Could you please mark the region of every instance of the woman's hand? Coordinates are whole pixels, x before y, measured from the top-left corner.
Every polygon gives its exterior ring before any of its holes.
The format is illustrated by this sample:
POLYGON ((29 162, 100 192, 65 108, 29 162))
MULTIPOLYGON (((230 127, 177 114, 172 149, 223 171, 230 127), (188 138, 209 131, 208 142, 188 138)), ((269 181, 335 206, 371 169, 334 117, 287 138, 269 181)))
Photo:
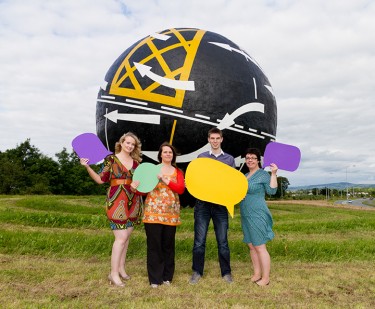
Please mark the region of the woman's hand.
POLYGON ((276 174, 278 169, 277 165, 273 163, 271 163, 270 166, 271 172, 270 187, 272 188, 276 188, 278 187, 277 178, 277 174, 276 174))
POLYGON ((272 163, 270 165, 271 173, 272 175, 276 175, 276 174, 278 170, 278 166, 276 164, 272 163))
POLYGON ((140 181, 138 180, 136 180, 132 182, 130 186, 132 187, 130 188, 134 191, 137 191, 137 187, 139 186, 140 181))
POLYGON ((159 175, 157 176, 159 180, 163 181, 166 185, 168 185, 170 181, 168 176, 165 176, 161 174, 157 174, 159 175))
POLYGON ((90 167, 89 163, 89 159, 87 158, 80 158, 80 164, 85 167, 89 175, 96 183, 101 184, 103 183, 100 176, 90 167))
POLYGON ((88 161, 89 163, 89 159, 87 158, 80 158, 80 164, 86 167, 89 166, 88 161))
POLYGON ((81 165, 85 167, 87 172, 88 172, 90 176, 96 183, 100 184, 104 183, 98 174, 91 168, 89 164, 90 160, 90 159, 85 158, 81 158, 80 160, 79 158, 79 163, 81 163, 81 165))

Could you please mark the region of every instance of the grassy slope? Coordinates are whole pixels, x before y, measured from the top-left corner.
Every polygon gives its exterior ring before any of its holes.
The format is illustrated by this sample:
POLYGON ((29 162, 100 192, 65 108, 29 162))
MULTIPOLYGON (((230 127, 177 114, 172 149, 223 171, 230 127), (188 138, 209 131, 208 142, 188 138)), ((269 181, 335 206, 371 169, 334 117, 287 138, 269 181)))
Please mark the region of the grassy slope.
POLYGON ((375 306, 375 261, 375 211, 310 205, 275 202, 269 204, 274 217, 276 238, 268 244, 273 263, 271 286, 262 289, 249 282, 251 268, 246 247, 243 243, 238 210, 230 221, 230 242, 233 274, 236 281, 231 285, 224 284, 220 277, 215 240, 211 225, 208 237, 205 276, 197 286, 190 286, 188 282, 191 271, 191 255, 193 231, 193 209, 182 210, 183 225, 178 228, 176 248, 176 270, 173 286, 152 290, 148 287, 145 260, 145 240, 143 228, 139 226, 132 235, 128 257, 128 271, 133 277, 126 288, 121 290, 110 287, 105 279, 109 269, 110 250, 113 239, 101 207, 103 197, 78 197, 56 196, 14 197, 2 196, 0 200, 0 301, 2 307, 85 308, 133 307, 138 308, 172 308, 176 307, 229 308, 265 307, 290 308, 295 307, 314 308, 351 307, 370 308, 375 306))

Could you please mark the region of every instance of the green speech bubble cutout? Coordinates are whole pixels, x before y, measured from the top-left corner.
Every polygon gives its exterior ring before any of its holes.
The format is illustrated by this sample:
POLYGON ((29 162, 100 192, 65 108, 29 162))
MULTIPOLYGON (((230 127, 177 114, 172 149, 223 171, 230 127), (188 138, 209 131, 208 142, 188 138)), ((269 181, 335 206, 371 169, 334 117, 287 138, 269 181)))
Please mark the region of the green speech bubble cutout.
POLYGON ((156 164, 148 163, 141 163, 135 170, 133 177, 133 181, 139 180, 139 184, 137 188, 138 191, 143 193, 147 193, 151 191, 155 188, 159 181, 158 177, 156 176, 160 173, 162 165, 163 164, 154 165, 156 164))

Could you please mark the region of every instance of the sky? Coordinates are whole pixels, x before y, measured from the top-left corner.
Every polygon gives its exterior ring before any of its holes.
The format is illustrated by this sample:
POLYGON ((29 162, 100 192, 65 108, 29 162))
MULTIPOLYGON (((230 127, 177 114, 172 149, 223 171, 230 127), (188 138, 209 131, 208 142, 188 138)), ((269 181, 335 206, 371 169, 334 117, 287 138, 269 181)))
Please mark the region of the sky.
POLYGON ((181 27, 198 28, 220 34, 237 44, 259 63, 271 83, 277 103, 278 120, 276 141, 298 147, 302 155, 299 168, 295 172, 279 171, 279 175, 289 178, 290 186, 297 186, 339 182, 375 184, 375 11, 375 1, 369 0, 262 0, 95 0, 32 0, 0 0, 0 151, 14 148, 27 139, 44 154, 51 157, 65 148, 70 151, 73 137, 85 132, 96 132, 95 122, 96 98, 107 71, 120 54, 141 38, 162 30, 181 27))

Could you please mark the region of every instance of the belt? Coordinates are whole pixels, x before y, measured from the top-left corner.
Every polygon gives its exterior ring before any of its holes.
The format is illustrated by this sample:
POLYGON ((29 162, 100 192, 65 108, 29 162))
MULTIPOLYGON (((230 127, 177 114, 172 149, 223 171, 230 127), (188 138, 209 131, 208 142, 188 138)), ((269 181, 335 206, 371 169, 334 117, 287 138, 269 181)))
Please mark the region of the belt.
POLYGON ((110 184, 110 186, 128 185, 129 185, 133 182, 132 181, 131 179, 111 179, 110 184))

